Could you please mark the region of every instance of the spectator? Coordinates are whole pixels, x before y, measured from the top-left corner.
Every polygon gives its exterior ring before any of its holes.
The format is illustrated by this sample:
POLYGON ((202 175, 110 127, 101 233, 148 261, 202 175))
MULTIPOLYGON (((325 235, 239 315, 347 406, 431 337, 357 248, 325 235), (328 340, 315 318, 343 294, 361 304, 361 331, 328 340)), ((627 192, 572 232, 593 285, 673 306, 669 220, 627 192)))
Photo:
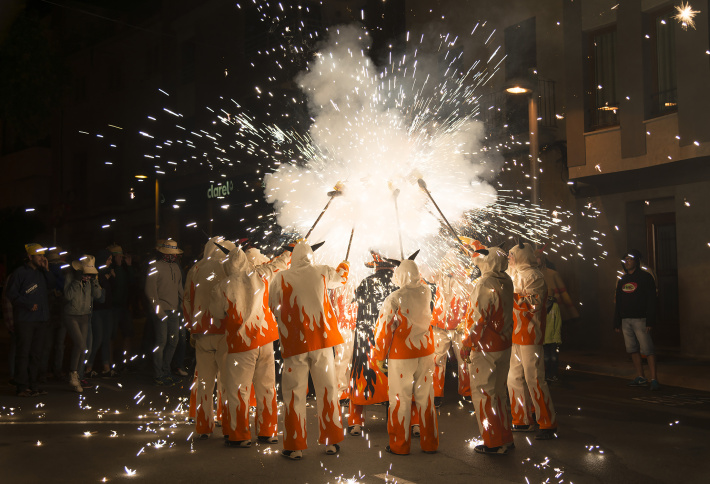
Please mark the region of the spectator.
POLYGON ((94 299, 103 300, 103 291, 97 278, 98 272, 95 266, 95 260, 93 256, 85 255, 78 260, 72 261, 71 266, 73 270, 67 276, 64 289, 65 301, 64 311, 65 315, 64 322, 68 333, 73 342, 73 346, 70 361, 70 386, 75 391, 81 393, 83 389, 79 374, 79 369, 82 356, 86 353, 88 345, 87 341, 94 299))
POLYGON ((160 259, 149 262, 149 270, 146 280, 145 293, 152 308, 150 312, 153 324, 156 348, 153 352, 153 377, 155 385, 171 385, 180 379, 171 376, 171 362, 177 346, 180 327, 180 318, 179 309, 182 303, 183 293, 182 275, 177 256, 182 253, 174 240, 159 240, 156 249, 160 255, 160 259))
POLYGON ((108 247, 112 257, 112 270, 115 275, 112 279, 112 307, 114 326, 120 330, 122 341, 121 347, 123 358, 122 365, 125 366, 132 354, 131 343, 134 334, 133 319, 129 307, 129 301, 132 293, 135 277, 132 256, 124 253, 121 246, 115 244, 108 247))
POLYGON ((93 369, 94 363, 99 349, 101 349, 102 370, 100 374, 101 378, 110 378, 117 375, 116 371, 111 368, 111 346, 115 322, 112 307, 112 292, 114 273, 111 266, 112 256, 108 250, 102 250, 97 253, 97 260, 102 264, 98 268, 98 281, 103 291, 103 296, 100 301, 96 302, 91 316, 92 342, 86 369, 86 376, 91 379, 100 375, 93 369))
POLYGON ((17 333, 17 349, 16 370, 14 379, 17 386, 17 395, 24 397, 46 394, 46 392, 38 387, 38 376, 41 360, 41 355, 48 329, 49 311, 48 290, 54 287, 54 279, 48 268, 48 262, 45 256, 45 250, 40 244, 30 243, 25 246, 28 259, 26 263, 20 267, 11 275, 6 296, 13 308, 14 329, 17 333))
POLYGON ((11 385, 16 385, 15 376, 17 349, 16 332, 14 328, 14 321, 12 304, 8 297, 8 288, 10 284, 10 276, 7 276, 2 291, 2 295, 1 299, 3 319, 6 327, 10 336, 10 339, 8 351, 8 366, 11 385))
POLYGON ((50 367, 50 356, 52 361, 51 373, 57 379, 64 379, 63 364, 66 334, 66 329, 63 323, 63 291, 65 280, 65 270, 68 266, 65 262, 66 253, 58 247, 53 247, 47 253, 48 267, 55 279, 55 288, 49 291, 49 306, 50 316, 48 332, 43 351, 39 375, 40 381, 46 381, 50 367))
POLYGON ((563 280, 558 272, 550 267, 542 248, 535 251, 539 270, 543 273, 544 278, 548 291, 545 336, 543 347, 545 368, 545 377, 547 382, 558 382, 558 360, 559 348, 562 342, 561 331, 563 318, 562 307, 566 308, 565 312, 571 320, 578 318, 579 314, 572 300, 567 291, 563 280))
POLYGON ((641 253, 635 249, 630 249, 622 261, 622 265, 625 273, 618 282, 616 289, 614 327, 616 332, 623 332, 626 350, 630 354, 637 375, 635 379, 630 382, 628 386, 644 386, 649 385, 650 390, 658 390, 660 386, 657 380, 655 355, 651 332, 656 322, 656 285, 653 276, 641 268, 641 253), (651 379, 650 384, 644 375, 641 358, 641 354, 646 355, 651 379))

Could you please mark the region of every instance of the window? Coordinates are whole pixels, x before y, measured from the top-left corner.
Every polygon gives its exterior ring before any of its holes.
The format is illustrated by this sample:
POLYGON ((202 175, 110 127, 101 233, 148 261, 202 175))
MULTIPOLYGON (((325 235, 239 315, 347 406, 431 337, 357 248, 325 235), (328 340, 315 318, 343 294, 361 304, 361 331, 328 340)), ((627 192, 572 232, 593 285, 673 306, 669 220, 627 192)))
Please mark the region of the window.
POLYGON ((653 57, 653 82, 649 115, 655 116, 677 111, 677 86, 675 44, 675 29, 672 10, 666 10, 654 16, 652 35, 653 57))
POLYGON ((594 129, 618 124, 618 112, 619 106, 617 94, 616 45, 616 27, 592 33, 590 37, 591 41, 590 52, 590 74, 591 84, 587 89, 589 101, 589 120, 590 128, 594 129))

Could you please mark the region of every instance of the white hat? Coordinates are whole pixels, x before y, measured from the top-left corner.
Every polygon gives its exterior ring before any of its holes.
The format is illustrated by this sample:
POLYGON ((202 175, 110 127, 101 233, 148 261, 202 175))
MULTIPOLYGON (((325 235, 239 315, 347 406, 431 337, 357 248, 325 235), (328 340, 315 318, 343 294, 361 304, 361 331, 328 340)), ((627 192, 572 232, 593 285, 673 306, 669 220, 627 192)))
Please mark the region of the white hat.
POLYGON ((90 255, 84 255, 78 260, 72 261, 71 265, 73 269, 77 271, 81 271, 85 274, 99 274, 95 266, 95 257, 90 255))

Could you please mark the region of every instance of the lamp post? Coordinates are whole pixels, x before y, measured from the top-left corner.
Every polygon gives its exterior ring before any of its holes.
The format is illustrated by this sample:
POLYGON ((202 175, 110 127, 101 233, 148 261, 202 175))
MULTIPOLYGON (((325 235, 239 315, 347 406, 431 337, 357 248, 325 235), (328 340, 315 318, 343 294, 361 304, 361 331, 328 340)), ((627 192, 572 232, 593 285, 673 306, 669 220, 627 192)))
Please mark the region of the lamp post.
POLYGON ((533 81, 527 80, 520 81, 511 81, 506 88, 507 92, 513 94, 528 94, 528 119, 531 187, 531 203, 534 205, 540 205, 540 192, 539 163, 538 159, 539 149, 538 122, 538 103, 537 90, 534 85, 533 81))
MULTIPOLYGON (((156 175, 155 182, 154 205, 155 234, 155 238, 156 244, 159 239, 159 229, 160 225, 159 208, 160 203, 159 194, 159 179, 156 175)), ((135 175, 135 178, 142 181, 149 177, 145 175, 135 175)))

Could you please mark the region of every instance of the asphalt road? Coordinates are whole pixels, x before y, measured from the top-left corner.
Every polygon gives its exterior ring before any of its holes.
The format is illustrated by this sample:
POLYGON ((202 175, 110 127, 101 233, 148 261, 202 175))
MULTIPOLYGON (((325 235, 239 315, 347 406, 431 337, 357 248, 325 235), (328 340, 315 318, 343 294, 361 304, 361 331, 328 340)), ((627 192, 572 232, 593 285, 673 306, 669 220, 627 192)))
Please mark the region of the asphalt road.
POLYGON ((475 454, 470 441, 478 436, 472 405, 458 403, 455 381, 448 381, 446 399, 439 412, 440 446, 438 454, 423 454, 415 441, 410 456, 393 456, 384 451, 387 441, 384 406, 368 410, 366 432, 362 437, 346 437, 338 456, 327 456, 317 444, 317 422, 313 400, 308 414, 309 448, 301 461, 290 461, 280 456, 281 445, 254 445, 251 449, 225 448, 219 435, 203 442, 190 438, 194 427, 187 422, 187 386, 164 389, 152 386, 146 374, 130 373, 113 380, 97 380, 97 387, 80 395, 69 391, 68 385, 61 383, 48 384, 49 395, 32 398, 15 398, 13 386, 0 386, 0 483, 121 482, 260 482, 329 483, 342 482, 381 484, 385 482, 508 483, 710 483, 710 393, 667 387, 653 393, 643 388, 627 388, 625 380, 566 371, 561 382, 551 388, 558 414, 559 440, 535 441, 532 434, 515 433, 516 448, 503 457, 475 454))

